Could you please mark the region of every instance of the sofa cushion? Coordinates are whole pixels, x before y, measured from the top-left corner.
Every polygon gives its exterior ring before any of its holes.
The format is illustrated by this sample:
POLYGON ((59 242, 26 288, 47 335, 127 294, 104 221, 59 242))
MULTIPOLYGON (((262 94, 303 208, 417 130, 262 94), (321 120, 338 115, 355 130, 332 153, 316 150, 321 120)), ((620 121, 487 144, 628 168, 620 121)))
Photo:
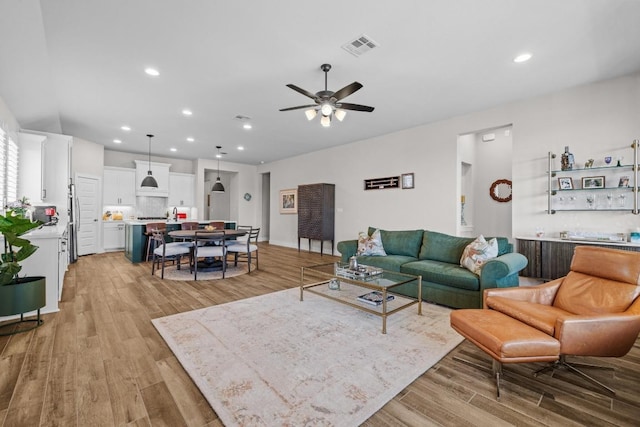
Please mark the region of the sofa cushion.
MULTIPOLYGON (((422 242, 423 230, 406 230, 398 231, 380 230, 382 241, 382 243, 387 254, 392 255, 402 255, 417 258, 422 242)), ((370 227, 369 226, 369 236, 377 229, 370 227)))
POLYGON ((359 264, 372 266, 381 268, 388 271, 392 271, 399 272, 402 265, 409 262, 416 261, 416 257, 409 257, 401 255, 388 255, 383 257, 377 256, 360 256, 357 258, 359 264))
POLYGON ((556 295, 553 305, 574 314, 589 315, 612 313, 618 313, 626 311, 637 296, 640 290, 640 286, 592 276, 574 271, 570 271, 564 279, 556 295))
POLYGON ((358 244, 357 255, 380 256, 385 256, 387 255, 383 247, 379 230, 375 230, 375 232, 368 236, 365 232, 360 232, 358 238, 358 244))
POLYGON ((498 251, 498 244, 495 238, 488 241, 481 235, 464 248, 460 263, 461 266, 466 268, 475 274, 480 274, 482 267, 487 260, 497 257, 498 251))
POLYGON ((549 335, 554 336, 556 321, 558 317, 563 316, 572 315, 572 314, 553 306, 525 301, 514 300, 510 298, 495 296, 487 296, 485 302, 488 308, 498 311, 529 325, 549 335))
POLYGON ((459 265, 462 254, 466 246, 474 240, 473 238, 458 237, 431 231, 424 231, 422 245, 418 258, 422 260, 432 260, 459 265))
POLYGON ((465 290, 478 291, 480 287, 479 277, 466 269, 459 266, 457 263, 453 264, 445 262, 429 260, 419 260, 401 265, 400 272, 408 274, 421 275, 424 281, 437 283, 465 290))

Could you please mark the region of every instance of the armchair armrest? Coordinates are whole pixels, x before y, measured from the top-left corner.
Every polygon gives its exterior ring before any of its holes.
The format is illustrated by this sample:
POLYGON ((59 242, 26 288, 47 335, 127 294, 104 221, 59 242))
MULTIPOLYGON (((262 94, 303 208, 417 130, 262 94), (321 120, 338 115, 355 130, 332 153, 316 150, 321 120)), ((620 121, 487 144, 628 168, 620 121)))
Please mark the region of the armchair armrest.
POLYGON ((346 263, 352 255, 356 255, 358 246, 358 241, 354 239, 355 240, 342 241, 338 242, 337 246, 337 250, 341 253, 341 261, 346 263))
POLYGON ((480 286, 481 290, 486 288, 509 287, 518 285, 518 272, 524 268, 528 262, 527 258, 518 253, 507 253, 486 262, 482 267, 480 275, 480 286))
POLYGON ((484 289, 483 294, 483 308, 487 308, 486 301, 488 297, 497 296, 516 300, 548 305, 552 304, 558 289, 564 278, 560 278, 547 283, 535 286, 504 288, 494 288, 484 289))
POLYGON ((584 355, 604 357, 620 357, 625 355, 635 343, 640 331, 640 316, 623 313, 616 314, 563 316, 556 319, 555 338, 561 342, 561 353, 569 355, 584 355))

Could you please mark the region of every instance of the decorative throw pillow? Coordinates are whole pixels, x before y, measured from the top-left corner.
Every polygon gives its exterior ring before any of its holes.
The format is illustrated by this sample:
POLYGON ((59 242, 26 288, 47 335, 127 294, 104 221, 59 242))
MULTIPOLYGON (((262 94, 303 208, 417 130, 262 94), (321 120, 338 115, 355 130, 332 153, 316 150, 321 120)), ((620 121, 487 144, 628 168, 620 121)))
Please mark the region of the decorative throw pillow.
POLYGON ((385 256, 387 255, 383 247, 380 232, 379 230, 375 230, 370 237, 364 232, 359 232, 357 255, 360 256, 364 255, 375 256, 385 256))
POLYGON ((494 238, 487 242, 484 237, 480 235, 464 249, 460 262, 461 266, 466 268, 472 272, 479 275, 483 264, 488 260, 497 257, 498 251, 498 241, 494 238))

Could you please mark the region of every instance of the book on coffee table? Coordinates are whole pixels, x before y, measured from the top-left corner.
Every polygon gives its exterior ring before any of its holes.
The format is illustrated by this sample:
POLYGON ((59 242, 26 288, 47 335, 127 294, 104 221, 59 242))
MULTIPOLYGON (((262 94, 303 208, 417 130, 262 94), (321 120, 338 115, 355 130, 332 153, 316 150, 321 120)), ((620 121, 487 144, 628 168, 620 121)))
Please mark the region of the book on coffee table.
MULTIPOLYGON (((364 302, 368 304, 378 306, 383 303, 383 297, 381 292, 377 291, 373 291, 359 296, 358 295, 357 300, 364 302)), ((387 295, 387 301, 391 301, 395 298, 394 295, 387 295)))

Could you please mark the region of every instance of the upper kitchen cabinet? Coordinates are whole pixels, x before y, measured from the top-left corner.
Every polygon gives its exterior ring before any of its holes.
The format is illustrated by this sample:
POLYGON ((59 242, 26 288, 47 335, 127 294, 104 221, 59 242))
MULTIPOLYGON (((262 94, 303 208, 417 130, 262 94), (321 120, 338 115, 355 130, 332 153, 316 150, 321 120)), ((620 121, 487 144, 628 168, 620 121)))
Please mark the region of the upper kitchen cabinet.
POLYGON ((105 167, 103 177, 103 205, 135 205, 136 201, 136 170, 128 168, 105 167))
POLYGON ((170 164, 152 162, 136 160, 136 177, 135 181, 136 189, 136 196, 169 197, 169 174, 170 164), (158 184, 158 188, 148 187, 141 187, 141 183, 146 176, 150 165, 152 174, 158 184))
POLYGON ((70 181, 72 137, 63 135, 30 131, 20 132, 20 142, 21 150, 19 164, 20 183, 19 194, 27 197, 34 203, 44 202, 58 207, 59 212, 67 206, 68 193, 70 181))
POLYGON ((184 207, 190 207, 195 205, 194 201, 195 177, 193 174, 171 173, 169 175, 169 199, 168 204, 169 206, 184 207))
POLYGON ((25 197, 33 203, 38 203, 42 201, 42 147, 47 136, 27 133, 19 133, 19 142, 20 146, 18 175, 18 198, 25 197))

